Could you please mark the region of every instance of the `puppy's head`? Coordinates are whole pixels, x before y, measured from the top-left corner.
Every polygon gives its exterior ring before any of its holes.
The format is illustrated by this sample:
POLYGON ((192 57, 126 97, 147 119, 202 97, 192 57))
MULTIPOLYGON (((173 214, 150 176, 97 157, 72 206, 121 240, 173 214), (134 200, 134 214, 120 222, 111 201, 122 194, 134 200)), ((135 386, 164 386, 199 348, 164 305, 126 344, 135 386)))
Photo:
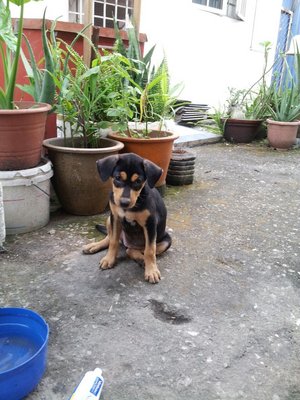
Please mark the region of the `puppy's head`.
POLYGON ((162 169, 152 162, 141 157, 133 153, 126 153, 128 154, 115 155, 104 158, 97 161, 97 165, 98 171, 102 180, 105 181, 111 177, 112 177, 114 201, 116 205, 124 209, 129 209, 134 207, 139 196, 146 183, 147 182, 152 189, 158 180, 163 172, 162 169))

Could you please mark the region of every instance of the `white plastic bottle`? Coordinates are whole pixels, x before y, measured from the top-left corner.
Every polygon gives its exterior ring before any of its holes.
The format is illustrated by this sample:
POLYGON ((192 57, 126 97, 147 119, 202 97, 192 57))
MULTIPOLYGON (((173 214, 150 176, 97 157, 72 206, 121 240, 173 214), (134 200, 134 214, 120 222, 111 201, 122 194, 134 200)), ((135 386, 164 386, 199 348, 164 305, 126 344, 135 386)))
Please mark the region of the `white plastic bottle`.
POLYGON ((102 375, 102 370, 96 367, 94 371, 89 371, 85 374, 83 378, 75 390, 70 399, 71 400, 99 400, 103 386, 104 382, 102 375))

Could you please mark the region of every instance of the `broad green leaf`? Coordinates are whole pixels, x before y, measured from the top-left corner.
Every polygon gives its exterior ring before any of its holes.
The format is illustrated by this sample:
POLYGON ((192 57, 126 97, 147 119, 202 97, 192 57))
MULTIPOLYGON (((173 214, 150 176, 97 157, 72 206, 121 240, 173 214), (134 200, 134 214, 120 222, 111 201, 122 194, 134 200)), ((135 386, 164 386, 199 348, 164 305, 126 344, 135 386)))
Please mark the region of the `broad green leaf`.
POLYGON ((15 51, 17 43, 17 39, 13 32, 11 19, 10 10, 7 8, 2 0, 0 0, 0 41, 4 42, 11 51, 15 51))
POLYGON ((17 84, 16 86, 24 92, 30 95, 34 98, 35 98, 35 91, 33 86, 31 85, 21 85, 17 84))

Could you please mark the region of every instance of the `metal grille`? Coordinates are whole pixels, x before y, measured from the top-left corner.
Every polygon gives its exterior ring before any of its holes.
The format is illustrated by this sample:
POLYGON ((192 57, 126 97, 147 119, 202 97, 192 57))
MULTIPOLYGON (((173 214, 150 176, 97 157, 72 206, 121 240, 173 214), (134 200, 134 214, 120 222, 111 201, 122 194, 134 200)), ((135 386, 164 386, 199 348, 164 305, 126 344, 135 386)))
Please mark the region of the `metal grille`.
POLYGON ((281 11, 281 15, 278 34, 277 45, 275 55, 275 64, 273 70, 273 78, 278 84, 282 81, 283 67, 283 60, 281 54, 286 52, 288 49, 289 38, 292 20, 293 14, 292 10, 282 9, 281 11))

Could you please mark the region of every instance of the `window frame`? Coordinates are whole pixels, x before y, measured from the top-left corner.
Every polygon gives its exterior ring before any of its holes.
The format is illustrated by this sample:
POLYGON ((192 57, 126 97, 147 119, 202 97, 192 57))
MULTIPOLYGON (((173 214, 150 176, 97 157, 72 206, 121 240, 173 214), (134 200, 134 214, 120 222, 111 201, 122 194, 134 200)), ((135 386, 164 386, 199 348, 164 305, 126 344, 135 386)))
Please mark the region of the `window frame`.
MULTIPOLYGON (((87 1, 85 0, 77 0, 78 2, 78 7, 79 11, 77 12, 70 10, 70 7, 68 3, 68 18, 70 22, 73 22, 70 17, 74 15, 80 17, 74 19, 78 19, 77 23, 84 23, 84 1, 87 1)), ((140 18, 141 0, 133 0, 132 15, 132 17, 135 22, 137 29, 139 28, 140 22, 140 18)), ((95 25, 95 18, 102 18, 105 22, 106 20, 111 20, 111 17, 107 18, 104 14, 103 16, 96 15, 96 17, 94 12, 95 6, 95 1, 93 0, 92 5, 92 15, 93 25, 95 25)), ((120 7, 125 8, 126 12, 127 10, 127 4, 126 6, 120 5, 120 7)), ((112 5, 116 8, 114 9, 117 10, 118 4, 112 5)), ((126 19, 125 18, 124 23, 126 23, 126 19)), ((102 27, 100 28, 106 28, 104 27, 106 26, 102 27)), ((105 8, 105 3, 104 6, 105 8)), ((124 20, 119 20, 122 21, 124 20)))
MULTIPOLYGON (((210 5, 205 5, 199 4, 195 2, 192 0, 192 2, 195 6, 204 11, 220 15, 226 15, 227 7, 227 0, 223 0, 223 4, 222 9, 217 8, 213 7, 208 6, 210 5)), ((209 2, 209 0, 205 0, 207 1, 208 4, 209 2)))
MULTIPOLYGON (((247 0, 236 0, 235 9, 235 17, 227 14, 228 4, 227 0, 223 0, 223 5, 222 9, 211 7, 207 5, 202 5, 197 3, 192 0, 192 3, 201 10, 215 14, 222 16, 227 16, 228 18, 240 20, 244 21, 246 18, 246 14, 247 0)), ((210 0, 206 0, 208 4, 209 1, 210 0)))

